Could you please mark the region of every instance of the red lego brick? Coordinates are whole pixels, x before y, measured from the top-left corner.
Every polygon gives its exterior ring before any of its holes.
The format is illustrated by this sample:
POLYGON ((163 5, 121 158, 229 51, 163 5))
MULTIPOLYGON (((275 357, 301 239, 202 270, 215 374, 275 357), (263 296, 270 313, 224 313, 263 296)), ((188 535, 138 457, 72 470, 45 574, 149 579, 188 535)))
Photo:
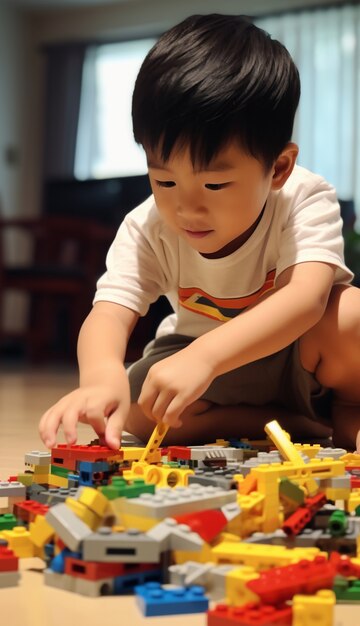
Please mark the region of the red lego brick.
POLYGON ((15 556, 13 551, 6 547, 0 546, 0 572, 4 572, 17 571, 18 569, 18 565, 19 559, 15 556))
POLYGON ((328 588, 332 589, 336 571, 334 565, 328 561, 326 557, 318 556, 313 561, 307 560, 302 560, 295 564, 282 567, 273 568, 260 572, 259 578, 250 581, 246 584, 252 591, 258 595, 262 602, 276 605, 290 599, 296 594, 315 594, 318 590, 328 588))
POLYGON ((64 467, 71 469, 75 469, 74 462, 81 461, 97 462, 98 461, 107 461, 110 457, 120 461, 123 459, 123 453, 121 450, 115 451, 105 446, 70 445, 66 444, 59 444, 52 449, 52 454, 51 463, 57 466, 64 467))
POLYGON ((351 489, 360 488, 360 478, 356 477, 357 476, 352 476, 350 480, 351 482, 351 489))
POLYGON ((337 573, 347 578, 350 577, 354 577, 360 579, 360 566, 353 563, 347 555, 343 555, 335 551, 331 553, 329 560, 334 567, 337 573))
POLYGON ((14 504, 14 515, 18 518, 28 523, 33 522, 38 514, 45 515, 49 509, 49 506, 40 503, 36 501, 30 500, 25 501, 14 504))
POLYGON ((319 493, 314 496, 305 499, 304 505, 300 507, 292 514, 287 518, 282 527, 283 530, 287 535, 292 536, 299 534, 304 527, 308 524, 319 509, 326 504, 326 497, 324 493, 319 493))
POLYGON ((65 557, 65 573, 72 576, 94 581, 103 578, 121 576, 136 573, 140 573, 148 570, 152 570, 156 567, 153 563, 149 564, 114 563, 86 561, 71 557, 65 557))
POLYGON ((184 446, 169 446, 168 449, 168 461, 181 460, 191 460, 191 449, 184 446))
POLYGON ((250 603, 240 607, 231 607, 224 604, 219 604, 212 610, 208 611, 207 616, 207 626, 291 626, 292 620, 292 607, 284 605, 279 607, 250 603))
POLYGON ((197 532, 203 540, 207 542, 211 542, 225 527, 229 522, 221 510, 205 510, 194 513, 189 513, 173 517, 180 524, 185 524, 189 526, 193 532, 197 532))

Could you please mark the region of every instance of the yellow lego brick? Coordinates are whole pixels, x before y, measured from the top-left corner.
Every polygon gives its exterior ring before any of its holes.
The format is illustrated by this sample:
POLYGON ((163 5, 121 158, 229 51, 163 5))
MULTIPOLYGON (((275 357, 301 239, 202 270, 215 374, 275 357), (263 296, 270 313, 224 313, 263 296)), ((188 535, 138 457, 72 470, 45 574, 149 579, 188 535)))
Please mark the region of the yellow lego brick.
MULTIPOLYGON (((279 492, 279 479, 278 472, 270 469, 269 466, 266 466, 267 470, 258 472, 253 470, 257 470, 261 468, 255 468, 252 470, 253 474, 256 478, 257 484, 257 490, 264 498, 262 502, 263 532, 274 532, 279 526, 280 495, 279 492)), ((252 494, 248 494, 248 498, 252 496, 252 494)))
POLYGON ((37 515, 34 522, 30 522, 29 529, 31 541, 32 541, 34 545, 40 548, 44 547, 55 535, 53 527, 48 523, 43 515, 37 515))
POLYGON ((297 452, 305 454, 307 457, 311 459, 317 456, 318 452, 323 448, 320 444, 306 444, 294 443, 294 446, 297 452))
POLYGON ((102 517, 101 517, 92 511, 85 505, 78 501, 72 498, 66 498, 65 503, 77 516, 81 520, 94 531, 102 525, 102 517))
POLYGON ((17 481, 22 483, 22 484, 26 486, 30 486, 34 481, 33 480, 34 476, 33 474, 25 473, 18 473, 16 479, 17 477, 17 481))
MULTIPOLYGON (((123 460, 126 461, 138 461, 141 457, 145 451, 145 447, 129 447, 125 448, 122 448, 121 450, 123 454, 123 460)), ((153 462, 161 462, 161 453, 159 450, 155 453, 154 451, 154 456, 155 458, 153 462)))
POLYGON ((49 472, 49 465, 32 465, 33 470, 34 474, 41 475, 50 473, 49 472))
POLYGON ((360 454, 356 453, 347 453, 341 457, 340 456, 340 460, 344 462, 347 467, 359 467, 360 465, 360 454))
POLYGON ((331 590, 326 589, 318 591, 315 595, 295 595, 293 598, 293 615, 292 626, 333 626, 334 622, 334 608, 336 600, 335 593, 331 590))
POLYGON ((325 495, 327 500, 333 500, 331 501, 342 500, 347 500, 350 496, 351 491, 350 489, 342 488, 335 488, 327 487, 329 488, 325 488, 325 495))
POLYGON ((247 566, 241 566, 243 567, 236 568, 230 571, 226 574, 225 586, 226 594, 226 603, 233 606, 240 606, 249 602, 259 602, 260 600, 259 596, 250 590, 246 584, 250 581, 259 578, 260 576, 253 567, 247 566))
POLYGON ((233 563, 241 565, 248 565, 254 567, 258 570, 266 569, 298 562, 302 559, 312 559, 319 555, 327 556, 317 548, 295 548, 289 549, 283 546, 279 546, 258 544, 250 544, 242 542, 236 543, 223 541, 211 548, 211 558, 208 560, 213 560, 218 563, 233 563))
POLYGON ((168 425, 161 422, 156 425, 145 449, 139 461, 146 461, 150 463, 154 462, 154 455, 157 451, 167 433, 169 429, 168 425))
POLYGON ((84 487, 80 494, 78 498, 78 502, 80 502, 97 515, 101 517, 105 516, 109 508, 109 500, 99 491, 91 487, 84 487))
POLYGON ((224 447, 229 447, 230 443, 228 440, 220 439, 216 439, 215 443, 211 443, 205 445, 207 446, 224 447))
POLYGON ((290 437, 286 431, 282 429, 279 423, 275 419, 265 425, 264 429, 266 433, 270 438, 285 459, 294 463, 301 464, 305 464, 305 463, 301 456, 300 452, 297 451, 294 445, 291 441, 290 437))
MULTIPOLYGON (((206 563, 210 562, 214 560, 212 556, 212 547, 207 543, 205 541, 200 551, 176 551, 172 552, 174 560, 176 564, 183 564, 189 561, 193 561, 201 563, 206 563)), ((230 545, 236 545, 233 543, 229 542, 230 545)))
MULTIPOLYGON (((46 482, 50 485, 56 487, 68 487, 68 479, 54 474, 48 474, 46 482)), ((42 480, 36 480, 36 476, 33 481, 36 482, 42 482, 42 480)))
POLYGON ((8 547, 13 551, 16 556, 22 558, 33 557, 35 552, 33 543, 30 537, 30 532, 21 526, 17 526, 10 530, 4 530, 0 533, 0 537, 4 539, 8 542, 8 547))
POLYGON ((154 465, 141 461, 139 462, 133 462, 131 470, 125 471, 123 472, 123 476, 126 480, 130 480, 134 478, 143 478, 147 484, 154 484, 159 487, 167 487, 188 486, 188 476, 194 474, 193 470, 187 469, 170 467, 165 465, 154 465))
POLYGON ((261 513, 263 504, 265 497, 265 495, 257 491, 253 491, 247 495, 238 495, 237 502, 241 508, 241 511, 245 511, 249 513, 261 513))
POLYGON ((123 512, 117 512, 115 503, 117 502, 114 499, 111 503, 116 517, 119 523, 127 529, 131 528, 135 528, 141 531, 145 532, 149 530, 154 526, 160 522, 154 518, 137 516, 135 515, 129 515, 123 512))
POLYGON ((352 490, 348 499, 346 502, 346 510, 350 513, 354 512, 357 507, 360 506, 360 489, 358 488, 357 488, 352 490))

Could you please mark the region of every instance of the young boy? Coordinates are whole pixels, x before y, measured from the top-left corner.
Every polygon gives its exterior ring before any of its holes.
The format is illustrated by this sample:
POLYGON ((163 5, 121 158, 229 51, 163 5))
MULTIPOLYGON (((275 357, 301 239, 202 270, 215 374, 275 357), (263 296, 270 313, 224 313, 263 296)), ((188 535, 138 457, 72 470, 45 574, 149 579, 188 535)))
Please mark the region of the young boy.
POLYGON ((159 419, 171 425, 166 442, 186 444, 208 442, 217 437, 262 437, 265 423, 275 418, 297 439, 333 434, 334 444, 360 450, 360 291, 349 284, 353 277, 343 261, 342 223, 334 189, 317 175, 295 165, 299 147, 290 141, 300 90, 298 72, 286 49, 249 21, 237 16, 208 15, 190 17, 163 35, 145 58, 136 82, 133 99, 134 137, 146 150, 153 196, 127 215, 109 251, 106 272, 99 280, 94 305, 80 332, 78 351, 81 386, 61 399, 43 415, 40 424, 41 437, 49 448, 55 443, 57 430, 62 422, 67 442, 75 444, 77 421, 89 423, 111 448, 118 448, 123 428, 146 441, 159 419), (166 294, 175 312, 161 323, 155 340, 146 349, 143 358, 125 371, 124 357, 129 337, 137 321, 161 294, 166 294))

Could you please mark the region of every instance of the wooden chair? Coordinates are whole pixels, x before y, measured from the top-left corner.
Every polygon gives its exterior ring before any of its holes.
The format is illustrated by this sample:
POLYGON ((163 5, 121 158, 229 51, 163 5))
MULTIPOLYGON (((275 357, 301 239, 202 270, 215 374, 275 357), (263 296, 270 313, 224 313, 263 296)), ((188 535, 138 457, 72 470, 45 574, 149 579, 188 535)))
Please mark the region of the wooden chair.
POLYGON ((0 219, 0 309, 3 314, 2 300, 4 294, 10 291, 22 291, 30 296, 29 316, 24 333, 21 337, 5 331, 3 322, 0 328, 0 340, 3 346, 8 340, 21 339, 24 343, 26 352, 32 362, 45 360, 55 354, 75 358, 77 336, 82 322, 90 310, 97 279, 104 270, 106 253, 116 231, 114 227, 100 223, 94 219, 56 215, 45 215, 36 219, 19 218, 9 219, 0 219), (32 239, 33 257, 29 265, 14 266, 8 265, 4 259, 4 251, 1 245, 4 241, 4 234, 11 229, 24 232, 32 239))

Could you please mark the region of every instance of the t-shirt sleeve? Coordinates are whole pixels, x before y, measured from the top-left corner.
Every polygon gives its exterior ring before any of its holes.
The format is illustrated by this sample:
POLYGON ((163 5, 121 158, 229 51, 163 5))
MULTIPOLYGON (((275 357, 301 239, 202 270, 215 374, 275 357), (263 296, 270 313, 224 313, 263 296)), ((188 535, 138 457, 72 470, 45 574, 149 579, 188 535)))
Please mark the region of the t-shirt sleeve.
POLYGON ((316 177, 316 183, 305 195, 303 189, 291 199, 291 207, 280 234, 278 262, 276 268, 276 276, 280 275, 282 271, 293 265, 305 262, 317 261, 331 264, 336 267, 335 282, 340 283, 349 283, 354 276, 344 263, 344 245, 342 233, 342 222, 339 204, 337 200, 335 189, 321 177, 316 177))
POLYGON ((137 312, 142 316, 146 314, 151 303, 156 301, 160 295, 164 294, 168 291, 169 278, 166 274, 167 257, 160 234, 160 222, 153 219, 148 222, 144 216, 144 211, 135 209, 125 217, 108 252, 106 260, 106 271, 97 282, 97 288, 93 302, 108 301, 123 305, 137 312))

